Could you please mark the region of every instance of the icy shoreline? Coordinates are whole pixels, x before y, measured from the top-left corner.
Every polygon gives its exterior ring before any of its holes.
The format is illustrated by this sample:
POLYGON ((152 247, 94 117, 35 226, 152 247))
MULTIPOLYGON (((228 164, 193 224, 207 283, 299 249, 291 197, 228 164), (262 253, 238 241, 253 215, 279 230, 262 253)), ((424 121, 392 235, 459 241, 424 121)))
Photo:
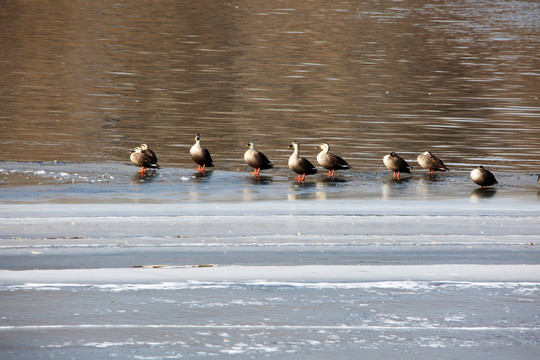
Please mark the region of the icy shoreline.
POLYGON ((0 281, 3 286, 21 284, 26 284, 31 287, 48 286, 56 286, 60 284, 77 285, 108 284, 133 284, 189 282, 230 282, 255 283, 259 281, 265 282, 312 283, 343 283, 393 281, 439 281, 462 282, 537 282, 540 278, 540 265, 476 265, 472 264, 462 265, 449 264, 447 265, 416 265, 394 266, 385 265, 371 266, 318 265, 296 266, 212 266, 141 268, 36 270, 15 271, 0 270, 0 281))

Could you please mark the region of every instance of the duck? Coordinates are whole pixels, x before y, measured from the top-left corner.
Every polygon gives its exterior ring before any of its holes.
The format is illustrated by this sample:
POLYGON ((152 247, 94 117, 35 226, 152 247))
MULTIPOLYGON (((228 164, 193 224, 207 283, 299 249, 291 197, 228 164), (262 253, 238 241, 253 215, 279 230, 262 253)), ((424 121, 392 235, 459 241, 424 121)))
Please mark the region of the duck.
POLYGON ((405 160, 398 156, 395 152, 391 152, 391 153, 384 156, 383 161, 385 166, 390 170, 394 172, 393 176, 395 179, 397 174, 397 180, 401 179, 400 178, 400 173, 410 173, 410 169, 412 168, 405 160))
POLYGON ((329 153, 330 145, 327 143, 322 143, 314 148, 323 150, 317 155, 317 161, 319 165, 330 171, 325 174, 333 178, 335 170, 343 170, 350 169, 350 167, 344 159, 337 155, 329 153))
POLYGON ((441 160, 428 151, 426 151, 418 156, 417 159, 418 164, 423 168, 429 170, 430 177, 434 171, 450 171, 441 160))
POLYGON ((495 177, 490 171, 486 169, 482 166, 478 166, 477 168, 472 170, 470 174, 471 179, 477 184, 484 188, 488 186, 491 186, 498 183, 495 177))
POLYGON ((244 153, 244 159, 247 164, 251 167, 255 169, 255 171, 250 173, 250 174, 255 176, 259 176, 260 170, 264 170, 268 169, 273 168, 273 164, 269 160, 262 152, 256 150, 255 145, 253 141, 248 141, 246 147, 250 148, 244 153))
POLYGON ((299 141, 292 141, 290 145, 288 146, 290 149, 294 149, 293 153, 290 157, 288 161, 288 165, 290 169, 291 169, 299 175, 296 179, 298 182, 305 181, 305 176, 308 175, 316 174, 317 170, 310 161, 306 159, 299 156, 299 141))
POLYGON ((201 135, 197 134, 195 138, 195 143, 190 149, 190 155, 193 161, 198 164, 197 170, 200 172, 204 172, 207 167, 213 167, 214 165, 209 151, 205 147, 201 146, 201 135))
POLYGON ((144 174, 147 168, 161 168, 157 163, 157 159, 152 158, 149 154, 145 153, 141 147, 137 145, 131 152, 130 158, 131 162, 137 166, 141 167, 141 170, 138 170, 138 173, 144 174))
POLYGON ((157 157, 154 151, 150 149, 148 145, 146 144, 141 144, 140 147, 143 153, 147 155, 152 161, 152 162, 157 163, 158 161, 157 157))

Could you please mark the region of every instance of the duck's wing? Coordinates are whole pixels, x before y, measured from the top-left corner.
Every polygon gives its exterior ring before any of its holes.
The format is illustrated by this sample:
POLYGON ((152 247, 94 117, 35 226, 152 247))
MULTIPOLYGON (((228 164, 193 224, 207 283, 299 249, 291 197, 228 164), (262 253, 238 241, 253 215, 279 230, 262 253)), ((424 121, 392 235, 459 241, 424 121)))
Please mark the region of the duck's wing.
POLYGON ((262 152, 256 151, 254 155, 258 164, 258 166, 256 167, 263 169, 268 169, 273 167, 273 165, 270 161, 262 152))
POLYGON ((337 155, 333 154, 328 154, 331 162, 334 167, 342 169, 349 169, 350 167, 349 165, 344 159, 337 155))
POLYGON ((208 149, 204 148, 202 150, 203 155, 204 163, 207 167, 211 167, 214 166, 212 158, 208 149))
POLYGON ((446 170, 450 171, 449 170, 445 165, 442 160, 441 160, 435 156, 432 155, 431 160, 434 165, 440 170, 442 171, 446 170))
POLYGON ((397 155, 395 160, 400 172, 409 172, 412 167, 402 158, 398 156, 397 155))
POLYGON ((317 171, 316 167, 308 160, 304 158, 299 158, 297 163, 294 167, 298 170, 294 170, 298 173, 310 175, 311 174, 315 174, 317 171))

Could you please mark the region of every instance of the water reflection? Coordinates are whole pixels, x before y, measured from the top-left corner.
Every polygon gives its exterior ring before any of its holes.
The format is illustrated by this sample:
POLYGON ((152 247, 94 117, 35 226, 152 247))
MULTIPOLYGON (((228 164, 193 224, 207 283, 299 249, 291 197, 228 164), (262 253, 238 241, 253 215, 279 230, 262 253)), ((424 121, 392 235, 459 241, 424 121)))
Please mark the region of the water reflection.
POLYGON ((247 182, 254 185, 268 185, 272 184, 273 180, 273 178, 272 176, 264 175, 260 175, 258 176, 251 176, 247 178, 247 182))
POLYGON ((291 201, 302 200, 312 200, 316 198, 315 194, 317 187, 317 182, 297 182, 297 179, 289 183, 288 187, 287 200, 291 201))
POLYGON ((212 176, 214 172, 213 170, 206 170, 204 171, 197 171, 192 174, 192 178, 193 178, 197 181, 204 181, 209 180, 212 176))
POLYGON ((46 2, 7 2, 2 8, 0 53, 4 54, 0 65, 1 145, 5 161, 67 160, 92 163, 125 161, 123 154, 135 143, 148 143, 159 154, 160 165, 189 168, 193 165, 188 153, 195 133, 203 133, 219 169, 243 163, 243 145, 250 139, 261 145, 269 159, 282 159, 289 139, 295 138, 311 146, 323 140, 347 150, 342 154, 354 169, 380 170, 380 154, 391 148, 411 159, 426 149, 436 149, 438 156, 460 171, 481 161, 497 171, 530 172, 540 168, 536 145, 540 135, 537 58, 540 51, 540 4, 536 1, 438 1, 400 2, 398 7, 394 1, 343 1, 337 10, 334 3, 289 0, 285 11, 281 3, 263 1, 227 3, 182 1, 130 3, 125 1, 99 0, 90 2, 67 2, 51 6, 46 2))
POLYGON ((134 174, 133 174, 131 183, 134 184, 139 184, 151 182, 156 178, 158 174, 155 170, 147 170, 143 173, 138 172, 134 174))
MULTIPOLYGON (((287 196, 287 200, 289 201, 312 200, 327 200, 328 198, 328 193, 323 191, 307 191, 303 192, 301 191, 297 191, 300 189, 296 189, 296 191, 292 193, 288 193, 287 196)), ((314 184, 308 188, 312 188, 316 185, 314 184)))
POLYGON ((289 189, 296 191, 301 191, 307 189, 316 188, 317 186, 317 182, 310 181, 300 182, 299 182, 296 180, 292 181, 291 181, 289 185, 289 189))
POLYGON ((335 187, 343 185, 343 184, 348 182, 348 179, 344 177, 325 177, 324 178, 320 178, 317 182, 320 186, 325 187, 335 187))
POLYGON ((399 184, 409 182, 412 178, 412 174, 400 174, 399 178, 395 177, 392 176, 394 175, 387 175, 385 180, 387 184, 399 184))
POLYGON ((253 189, 245 188, 244 188, 242 192, 242 200, 245 201, 253 201, 256 197, 256 193, 253 189))
POLYGON ((386 200, 390 200, 394 197, 398 195, 403 195, 411 179, 411 177, 402 178, 399 180, 391 176, 387 176, 385 181, 382 187, 382 199, 386 200))
POLYGON ((496 189, 492 188, 477 188, 472 191, 470 197, 472 201, 478 201, 482 199, 486 199, 494 197, 497 191, 496 189))
POLYGON ((431 175, 428 173, 426 174, 425 174, 418 180, 421 182, 426 183, 430 182, 434 183, 444 181, 446 181, 446 179, 448 175, 443 175, 443 173, 437 174, 438 173, 433 173, 435 174, 431 175))

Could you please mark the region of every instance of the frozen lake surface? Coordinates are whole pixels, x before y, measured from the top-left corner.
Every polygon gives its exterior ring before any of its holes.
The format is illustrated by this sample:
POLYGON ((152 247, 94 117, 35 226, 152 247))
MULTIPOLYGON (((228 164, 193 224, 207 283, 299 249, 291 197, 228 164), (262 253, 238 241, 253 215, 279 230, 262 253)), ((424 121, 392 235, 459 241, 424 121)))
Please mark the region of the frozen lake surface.
POLYGON ((339 358, 352 358, 361 353, 369 357, 414 359, 427 357, 484 359, 487 354, 496 359, 535 359, 538 355, 538 305, 540 265, 437 265, 359 266, 325 265, 291 266, 234 266, 194 268, 169 268, 0 271, 3 324, 0 328, 3 353, 8 358, 153 358, 160 359, 211 356, 247 358, 273 357, 325 359, 332 354, 339 358))
POLYGON ((533 359, 538 356, 538 335, 540 331, 537 309, 539 290, 540 265, 384 265, 238 266, 157 268, 0 271, 3 324, 0 328, 3 353, 8 358, 192 358, 214 355, 248 358, 275 357, 324 359, 334 353, 339 358, 351 358, 360 353, 370 357, 414 359, 420 357, 429 357, 483 359, 487 354, 496 359, 514 358, 533 359))
POLYGON ((215 171, 202 177, 186 169, 164 169, 147 178, 141 178, 132 166, 111 164, 34 163, 3 162, 1 166, 0 268, 0 344, 4 358, 28 359, 77 358, 163 359, 211 357, 313 359, 369 357, 396 358, 538 359, 539 355, 540 317, 538 306, 540 291, 540 216, 536 178, 533 174, 498 174, 499 186, 480 191, 464 171, 430 177, 418 172, 398 183, 386 172, 349 171, 330 182, 324 174, 312 177, 304 184, 298 184, 287 169, 276 169, 258 184, 245 172, 215 171))

